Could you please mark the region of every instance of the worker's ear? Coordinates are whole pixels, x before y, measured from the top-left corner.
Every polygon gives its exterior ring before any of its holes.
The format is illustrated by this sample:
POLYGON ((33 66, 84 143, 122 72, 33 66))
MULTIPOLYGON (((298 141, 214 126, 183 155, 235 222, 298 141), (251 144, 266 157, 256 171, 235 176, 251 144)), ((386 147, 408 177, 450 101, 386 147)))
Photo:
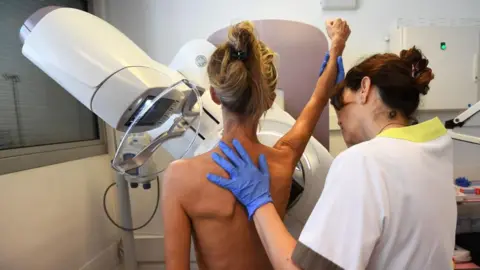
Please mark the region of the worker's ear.
POLYGON ((371 80, 369 77, 366 76, 362 78, 359 91, 357 91, 359 95, 360 101, 359 99, 360 104, 364 104, 367 103, 368 98, 371 91, 372 91, 372 87, 371 80))
POLYGON ((221 102, 215 91, 213 87, 210 87, 210 93, 211 97, 215 104, 216 103, 217 105, 221 105, 221 102))

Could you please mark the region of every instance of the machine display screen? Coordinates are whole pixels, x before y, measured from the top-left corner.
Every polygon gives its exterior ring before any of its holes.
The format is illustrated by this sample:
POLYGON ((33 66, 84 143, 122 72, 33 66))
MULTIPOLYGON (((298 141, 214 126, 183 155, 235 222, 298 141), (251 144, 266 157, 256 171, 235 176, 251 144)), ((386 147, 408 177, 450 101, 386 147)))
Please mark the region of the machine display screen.
MULTIPOLYGON (((171 99, 165 98, 161 98, 139 121, 136 126, 153 126, 157 124, 157 123, 175 102, 176 101, 171 99)), ((125 125, 130 125, 134 120, 138 114, 142 111, 144 107, 152 103, 152 100, 155 99, 155 96, 147 96, 141 106, 137 110, 130 118, 125 125)))

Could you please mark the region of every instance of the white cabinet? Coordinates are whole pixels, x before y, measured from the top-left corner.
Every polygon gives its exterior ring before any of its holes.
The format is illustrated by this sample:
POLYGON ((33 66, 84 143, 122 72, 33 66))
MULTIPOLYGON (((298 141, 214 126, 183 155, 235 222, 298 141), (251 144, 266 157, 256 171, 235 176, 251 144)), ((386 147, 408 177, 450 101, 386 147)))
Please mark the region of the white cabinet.
POLYGON ((431 110, 464 109, 478 101, 479 92, 478 79, 478 66, 479 62, 478 58, 479 50, 480 28, 474 27, 402 27, 394 30, 390 38, 390 50, 394 53, 399 54, 402 49, 408 49, 414 45, 421 50, 431 63, 428 65, 432 68, 435 78, 430 84, 430 91, 422 100, 419 110, 431 110))

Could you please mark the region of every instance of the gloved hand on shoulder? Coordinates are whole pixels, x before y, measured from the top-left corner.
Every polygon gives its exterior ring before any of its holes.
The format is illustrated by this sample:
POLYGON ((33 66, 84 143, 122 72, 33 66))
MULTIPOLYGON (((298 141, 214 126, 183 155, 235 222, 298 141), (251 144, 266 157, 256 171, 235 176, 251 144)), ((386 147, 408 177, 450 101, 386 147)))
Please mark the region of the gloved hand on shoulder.
POLYGON ((212 154, 212 159, 230 175, 230 180, 214 174, 208 174, 206 179, 232 192, 239 202, 245 206, 250 220, 257 209, 266 204, 272 202, 272 198, 270 192, 270 177, 266 158, 262 153, 259 157, 259 168, 255 165, 246 151, 239 141, 234 139, 233 144, 236 150, 240 156, 237 155, 234 150, 223 142, 220 142, 219 146, 224 155, 228 157, 229 161, 224 158, 217 153, 212 154))

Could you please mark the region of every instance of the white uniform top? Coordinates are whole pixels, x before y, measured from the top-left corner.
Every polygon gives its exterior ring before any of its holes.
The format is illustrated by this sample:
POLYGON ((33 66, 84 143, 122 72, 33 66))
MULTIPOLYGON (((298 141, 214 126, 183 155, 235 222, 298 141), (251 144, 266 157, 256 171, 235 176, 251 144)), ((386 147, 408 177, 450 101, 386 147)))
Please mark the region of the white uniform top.
POLYGON ((343 152, 334 160, 327 177, 324 190, 302 232, 293 257, 295 263, 305 269, 374 269, 385 270, 406 269, 421 270, 425 269, 440 270, 452 269, 452 259, 454 248, 457 211, 453 181, 453 142, 438 118, 412 126, 388 129, 372 140, 354 146, 343 152))

